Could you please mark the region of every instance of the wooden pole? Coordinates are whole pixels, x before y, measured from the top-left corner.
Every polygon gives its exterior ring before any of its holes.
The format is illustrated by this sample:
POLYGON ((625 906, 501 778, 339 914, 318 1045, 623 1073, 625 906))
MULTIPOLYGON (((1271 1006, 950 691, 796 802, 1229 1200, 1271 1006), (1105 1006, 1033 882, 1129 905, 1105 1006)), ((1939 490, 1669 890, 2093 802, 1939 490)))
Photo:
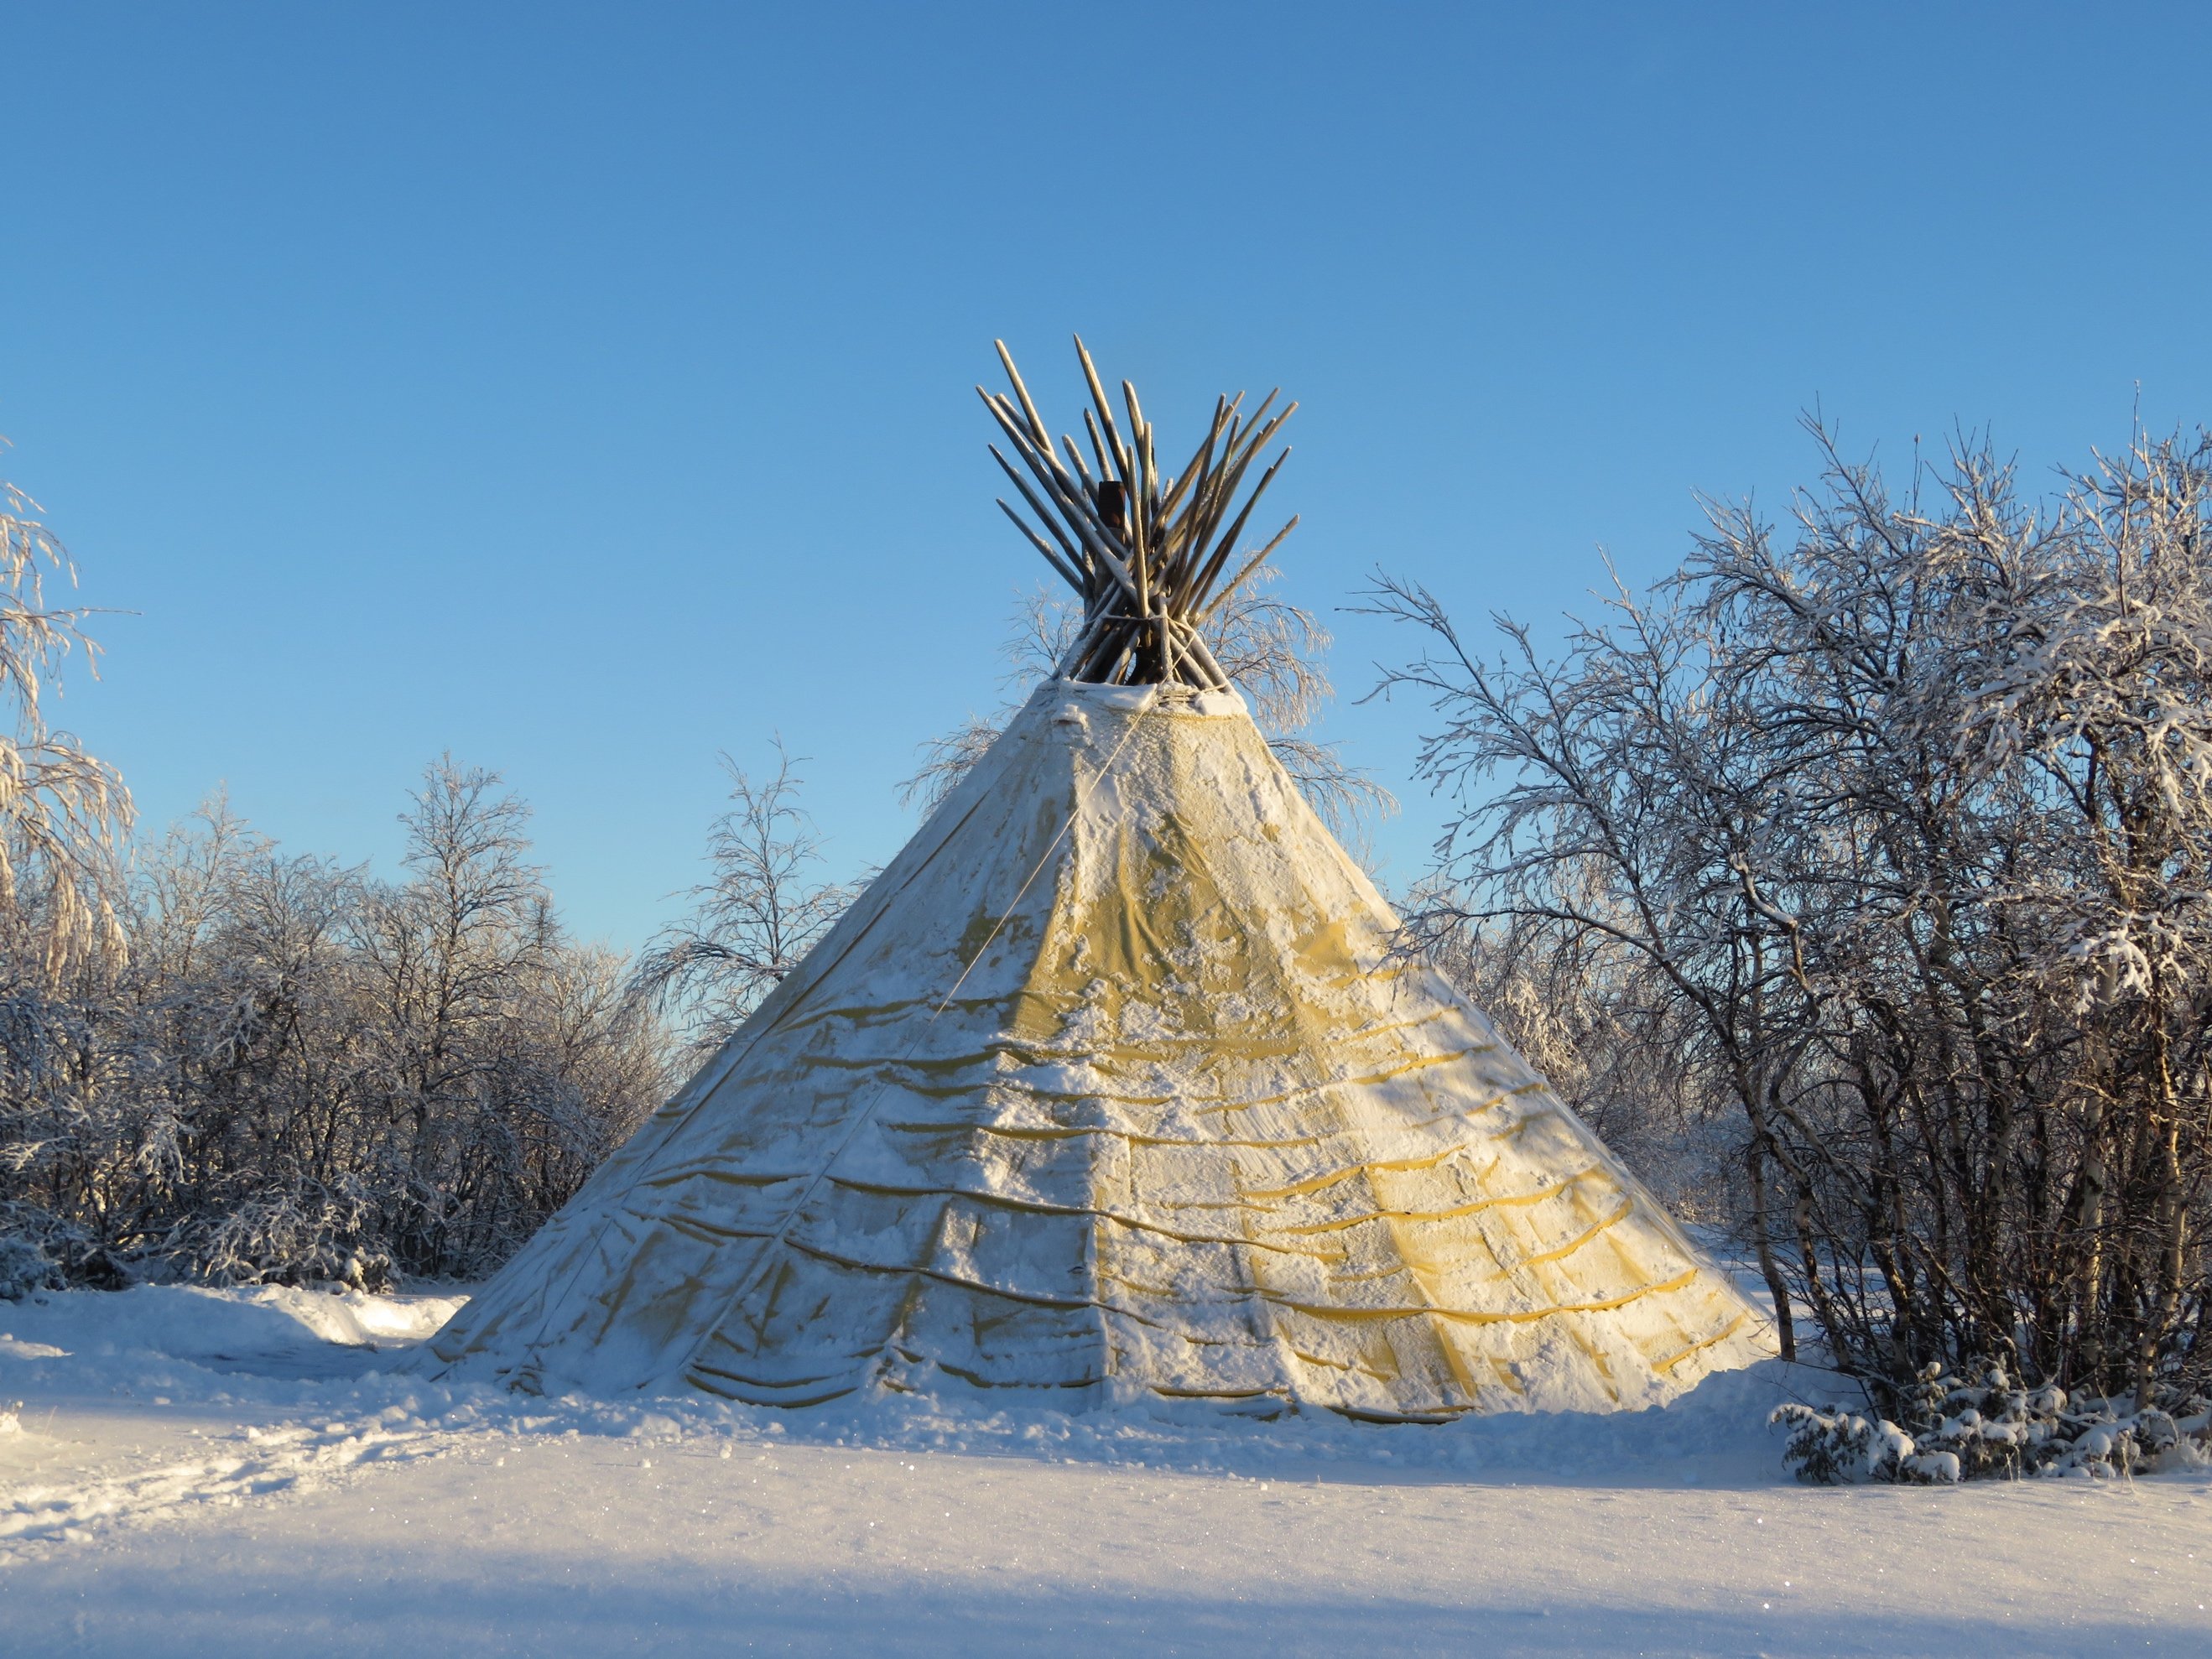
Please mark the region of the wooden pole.
POLYGON ((1054 552, 1001 497, 997 503, 1006 515, 1024 534, 1053 568, 1079 593, 1087 593, 1089 585, 1054 552))
POLYGON ((1229 690, 1232 684, 1200 626, 1219 613, 1298 523, 1295 515, 1267 544, 1242 560, 1227 584, 1216 587, 1257 507, 1291 453, 1286 447, 1264 466, 1248 493, 1244 481, 1297 406, 1273 389, 1248 413, 1243 392, 1218 398, 1207 428, 1187 465, 1173 475, 1161 472, 1157 434, 1131 381, 1119 381, 1124 431, 1088 349, 1079 336, 1074 342, 1090 401, 1080 414, 1094 471, 1073 435, 1054 441, 1004 341, 994 342, 1012 394, 976 388, 1022 465, 992 444, 991 453, 1037 520, 1035 526, 1005 499, 997 504, 1036 551, 1083 600, 1083 617, 1054 671, 1061 677, 1111 684, 1178 683, 1203 690, 1229 690))

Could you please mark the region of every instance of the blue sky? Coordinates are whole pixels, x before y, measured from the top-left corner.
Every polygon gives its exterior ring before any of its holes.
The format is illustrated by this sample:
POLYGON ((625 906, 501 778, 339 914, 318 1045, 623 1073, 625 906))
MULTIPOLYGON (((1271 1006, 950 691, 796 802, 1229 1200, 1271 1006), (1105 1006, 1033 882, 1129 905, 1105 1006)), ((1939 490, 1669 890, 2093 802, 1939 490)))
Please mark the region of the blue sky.
MULTIPOLYGON (((923 741, 999 696, 998 644, 1036 562, 999 518, 976 382, 1005 336, 1050 412, 1074 409, 1070 330, 1139 387, 1170 449, 1225 389, 1282 385, 1303 404, 1279 498, 1305 520, 1282 556, 1285 595, 1332 613, 1378 564, 1429 582, 1471 623, 1492 607, 1542 618, 1584 604, 1602 544, 1639 580, 1680 557, 1699 490, 1780 503, 1811 464, 1795 416, 1817 399, 1855 446, 1902 458, 1915 437, 1985 424, 2035 472, 2123 439, 2136 398, 2153 424, 2212 418, 2203 94, 2212 15, 2205 7, 1418 6, 56 5, 1 3, 0 175, 10 231, 0 270, 0 418, 6 473, 42 497, 78 556, 109 653, 101 684, 73 683, 64 718, 123 770, 155 826, 227 781, 235 807, 291 848, 390 866, 404 788, 439 750, 498 769, 536 805, 538 848, 578 928, 634 945, 696 874, 723 749, 757 766, 776 732, 809 761, 809 800, 842 866, 887 859, 913 828, 894 793, 923 741)), ((1421 712, 1349 702, 1413 641, 1334 613, 1340 703, 1327 732, 1407 798, 1378 842, 1394 880, 1414 873, 1441 809, 1405 786, 1421 712)))

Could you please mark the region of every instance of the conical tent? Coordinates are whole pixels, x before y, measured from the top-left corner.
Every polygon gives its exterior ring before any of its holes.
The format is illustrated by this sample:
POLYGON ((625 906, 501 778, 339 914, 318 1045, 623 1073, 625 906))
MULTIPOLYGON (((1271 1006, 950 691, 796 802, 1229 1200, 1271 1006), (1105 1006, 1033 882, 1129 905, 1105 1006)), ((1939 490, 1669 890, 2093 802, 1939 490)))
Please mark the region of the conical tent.
MULTIPOLYGON (((1610 1154, 1437 972, 1393 955, 1389 907, 1299 795, 1236 694, 1165 625, 1123 630, 1122 677, 1147 638, 1157 652, 1137 684, 1048 679, 902 854, 744 1026, 432 1343, 436 1364, 528 1389, 690 1387, 745 1401, 803 1406, 865 1389, 963 1390, 1066 1405, 1158 1395, 1424 1419, 1472 1411, 1639 1407, 1767 1352, 1764 1323, 1610 1154)), ((1118 550, 1142 557, 1130 516, 1103 521, 1118 550)), ((1146 587, 1173 586, 1173 556, 1155 561, 1146 587)))

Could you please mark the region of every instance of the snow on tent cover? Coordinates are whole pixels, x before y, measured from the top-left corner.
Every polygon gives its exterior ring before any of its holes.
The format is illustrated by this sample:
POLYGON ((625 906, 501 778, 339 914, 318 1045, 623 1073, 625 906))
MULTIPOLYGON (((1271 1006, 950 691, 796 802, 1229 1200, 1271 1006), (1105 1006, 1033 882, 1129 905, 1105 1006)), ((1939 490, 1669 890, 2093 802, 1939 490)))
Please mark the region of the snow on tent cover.
POLYGON ((1066 657, 902 852, 736 1035, 433 1340, 422 1363, 443 1375, 501 1379, 523 1390, 695 1389, 746 1402, 802 1406, 873 1389, 1079 1406, 1164 1397, 1416 1420, 1474 1412, 1640 1409, 1772 1351, 1763 1321, 1590 1132, 1436 970, 1392 954, 1393 914, 1278 763, 1199 631, 1282 537, 1239 556, 1243 525, 1282 458, 1243 493, 1245 473, 1290 413, 1222 399, 1205 442, 1180 475, 1164 476, 1133 387, 1119 422, 1079 342, 1093 399, 1082 447, 1055 448, 1008 357, 1013 397, 983 394, 1023 465, 999 458, 1038 520, 1022 529, 1080 597, 1083 620, 1066 657))

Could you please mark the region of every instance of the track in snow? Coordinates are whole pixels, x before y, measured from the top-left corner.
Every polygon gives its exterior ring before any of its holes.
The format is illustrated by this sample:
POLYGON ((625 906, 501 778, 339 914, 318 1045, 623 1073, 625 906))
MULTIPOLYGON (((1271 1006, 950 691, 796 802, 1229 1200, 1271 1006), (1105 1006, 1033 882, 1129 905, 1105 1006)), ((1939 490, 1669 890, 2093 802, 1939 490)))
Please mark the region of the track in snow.
POLYGON ((162 1654, 723 1652, 755 1647, 793 1651, 1330 1653, 1377 1647, 1400 1652, 2203 1653, 2212 1619, 2212 1486, 2202 1475, 1935 1490, 1806 1490, 1786 1481, 1757 1421, 1785 1376, 1720 1377, 1674 1408, 1637 1417, 1493 1419, 1437 1430, 938 1411, 923 1406, 785 1415, 681 1403, 533 1402, 362 1374, 367 1341, 406 1339, 405 1306, 272 1292, 225 1297, 137 1291, 0 1309, 0 1407, 24 1397, 23 1431, 0 1439, 0 1624, 9 1653, 162 1654))

